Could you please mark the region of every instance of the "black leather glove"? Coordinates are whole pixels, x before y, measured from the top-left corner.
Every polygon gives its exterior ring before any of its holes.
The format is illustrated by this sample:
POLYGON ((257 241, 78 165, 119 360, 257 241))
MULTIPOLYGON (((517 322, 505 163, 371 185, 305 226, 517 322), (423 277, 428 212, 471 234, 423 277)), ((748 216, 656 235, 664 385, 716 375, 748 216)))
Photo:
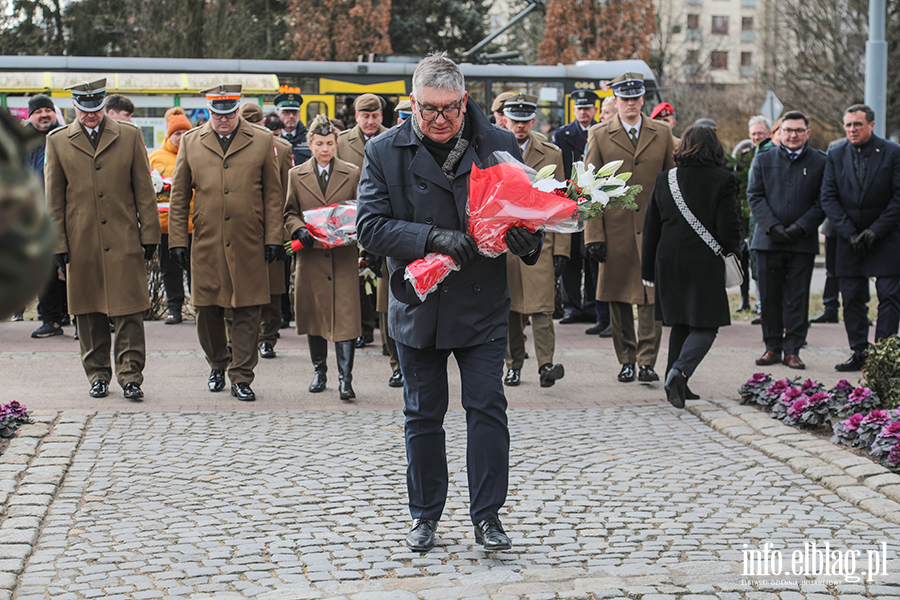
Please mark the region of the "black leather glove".
POLYGON ((66 253, 53 254, 52 260, 53 264, 58 268, 64 271, 66 270, 65 265, 69 263, 69 255, 70 254, 66 253))
POLYGON ((860 257, 865 257, 868 250, 862 236, 862 233, 857 233, 850 236, 848 240, 855 256, 860 257))
POLYGON ((797 223, 793 223, 785 229, 786 235, 793 241, 798 240, 805 236, 805 233, 801 226, 800 227, 797 223))
POLYGON ((460 231, 434 228, 428 234, 425 248, 427 252, 435 252, 449 255, 459 266, 474 257, 477 253, 477 244, 471 236, 460 231))
POLYGON ((537 251, 541 244, 542 240, 542 236, 541 232, 529 232, 525 227, 515 227, 508 230, 505 239, 510 252, 521 257, 528 256, 537 251))
POLYGON ((560 255, 553 256, 554 270, 554 274, 555 278, 559 278, 562 274, 568 259, 567 257, 560 255))
POLYGON ((589 258, 598 262, 601 263, 605 262, 607 253, 607 246, 606 242, 598 242, 600 243, 591 244, 585 247, 589 258))
POLYGON ((773 242, 780 244, 788 244, 794 240, 787 234, 786 229, 781 223, 771 226, 767 232, 773 242))
POLYGON ((276 261, 284 260, 284 247, 280 245, 264 245, 264 256, 267 263, 272 263, 276 261))
POLYGON ((142 245, 143 249, 144 259, 146 261, 150 261, 155 253, 158 245, 151 245, 142 245))
POLYGON ((304 248, 312 248, 315 240, 312 235, 306 227, 302 227, 293 232, 291 238, 294 240, 299 240, 304 248))
POLYGON ((871 252, 873 250, 878 239, 877 235, 870 229, 866 229, 859 233, 859 241, 865 245, 867 251, 871 252))
POLYGON ((171 262, 183 270, 187 270, 190 263, 187 247, 169 247, 169 257, 171 262))

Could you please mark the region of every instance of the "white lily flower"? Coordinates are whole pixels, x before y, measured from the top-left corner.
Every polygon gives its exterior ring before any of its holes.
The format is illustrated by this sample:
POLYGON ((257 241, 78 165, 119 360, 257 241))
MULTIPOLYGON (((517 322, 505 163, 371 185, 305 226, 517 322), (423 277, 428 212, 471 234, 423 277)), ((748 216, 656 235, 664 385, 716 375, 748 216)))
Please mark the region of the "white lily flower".
POLYGON ((550 193, 557 189, 565 188, 568 185, 564 182, 560 182, 554 179, 541 179, 533 182, 533 188, 534 188, 540 191, 550 193))
POLYGON ((550 178, 554 175, 557 167, 557 166, 552 164, 546 166, 539 171, 538 172, 535 178, 535 181, 538 181, 550 178))
POLYGON ((600 202, 604 207, 608 204, 610 197, 607 193, 602 190, 603 185, 602 180, 598 180, 597 182, 585 189, 585 193, 591 197, 594 202, 600 202))
POLYGON ((605 165, 598 171, 597 176, 600 177, 608 177, 614 175, 617 170, 621 167, 624 161, 619 160, 617 161, 613 161, 605 165))
POLYGON ((575 174, 575 181, 578 187, 586 189, 594 183, 596 176, 593 170, 593 165, 588 165, 585 170, 584 163, 580 161, 574 165, 576 173, 575 174))

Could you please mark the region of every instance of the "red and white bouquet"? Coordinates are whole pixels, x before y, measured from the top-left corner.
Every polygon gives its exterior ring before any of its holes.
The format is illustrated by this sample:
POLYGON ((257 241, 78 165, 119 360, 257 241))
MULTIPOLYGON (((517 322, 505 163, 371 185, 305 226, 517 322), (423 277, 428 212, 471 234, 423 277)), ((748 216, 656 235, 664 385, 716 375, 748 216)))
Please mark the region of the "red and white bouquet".
MULTIPOLYGON (((303 211, 305 226, 315 241, 314 247, 326 249, 354 244, 357 240, 356 216, 357 210, 357 201, 351 201, 344 203, 334 204, 303 211)), ((294 254, 304 247, 298 239, 285 243, 285 250, 287 254, 294 254)))
POLYGON ((156 169, 151 169, 151 179, 157 198, 158 210, 161 212, 169 212, 172 181, 172 177, 165 177, 156 169))

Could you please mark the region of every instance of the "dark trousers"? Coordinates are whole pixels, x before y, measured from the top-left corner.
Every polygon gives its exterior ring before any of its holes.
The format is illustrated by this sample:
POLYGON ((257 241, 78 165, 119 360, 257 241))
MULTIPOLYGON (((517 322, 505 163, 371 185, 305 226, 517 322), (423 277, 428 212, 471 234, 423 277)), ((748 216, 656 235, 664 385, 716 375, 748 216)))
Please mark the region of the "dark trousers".
POLYGON ((366 293, 366 288, 363 278, 359 279, 359 287, 361 314, 362 335, 369 336, 373 335, 376 322, 376 314, 373 303, 374 295, 366 293))
POLYGON ((53 265, 51 277, 38 297, 38 303, 37 308, 38 318, 44 323, 61 323, 68 314, 66 282, 59 279, 57 266, 53 265))
POLYGON ((835 272, 837 245, 837 236, 832 237, 826 236, 824 244, 825 250, 825 268, 826 276, 823 293, 824 312, 837 318, 840 305, 839 294, 839 284, 835 272))
POLYGON ((286 293, 281 295, 280 296, 281 320, 289 323, 292 319, 292 310, 293 310, 291 298, 293 297, 291 294, 290 278, 293 271, 293 256, 288 256, 283 262, 284 267, 285 287, 286 293))
POLYGON ((695 328, 688 325, 673 325, 670 332, 668 356, 666 374, 674 367, 682 372, 686 377, 690 378, 702 360, 709 352, 717 335, 718 328, 695 328))
POLYGON ((281 302, 284 294, 277 294, 275 295, 270 295, 270 303, 261 307, 260 322, 260 329, 258 341, 261 345, 264 341, 270 343, 273 347, 277 344, 278 334, 282 319, 281 310, 281 302))
POLYGON ((567 316, 572 315, 585 318, 600 323, 609 323, 609 303, 595 300, 596 295, 599 263, 590 259, 584 258, 573 251, 575 258, 567 261, 560 279, 564 311, 567 316))
MULTIPOLYGON (((864 277, 842 277, 838 278, 844 307, 843 314, 849 345, 854 354, 861 355, 866 352, 868 344, 868 323, 869 279, 864 277)), ((900 325, 900 276, 876 277, 876 291, 879 301, 875 336, 876 342, 897 333, 900 325)))
POLYGON ((110 351, 114 353, 116 378, 121 387, 133 382, 139 385, 143 383, 142 371, 146 361, 145 336, 142 313, 109 317, 101 312, 76 315, 82 364, 88 379, 92 384, 99 380, 110 382, 112 373, 110 362, 110 351), (111 341, 110 320, 115 324, 115 334, 114 343, 111 341))
POLYGON ((500 338, 480 345, 457 349, 415 348, 396 342, 404 381, 405 438, 408 464, 407 475, 410 514, 414 518, 440 519, 445 505, 448 487, 448 473, 443 422, 448 405, 447 359, 451 353, 456 356, 461 380, 462 405, 466 412, 467 432, 467 469, 471 517, 474 524, 491 515, 497 515, 505 502, 508 484, 509 458, 509 436, 506 413, 507 404, 502 383, 503 364, 506 351, 506 338, 500 338))
POLYGON ((796 355, 805 342, 809 326, 808 312, 810 284, 814 266, 815 255, 795 252, 759 250, 757 256, 759 283, 762 311, 761 317, 763 335, 767 350, 796 355))
POLYGON ((259 359, 257 350, 260 325, 261 305, 228 309, 232 315, 230 333, 226 323, 226 308, 218 306, 196 306, 197 330, 198 338, 211 369, 226 369, 231 383, 252 383, 254 376, 254 369, 259 359), (230 334, 231 353, 227 352, 230 334))
MULTIPOLYGON (((185 301, 184 280, 184 270, 172 263, 169 257, 168 234, 162 234, 158 252, 161 277, 166 295, 167 309, 171 312, 180 312, 185 301)), ((186 270, 189 287, 191 279, 190 265, 186 270)), ((192 236, 188 236, 188 250, 190 250, 192 236)))

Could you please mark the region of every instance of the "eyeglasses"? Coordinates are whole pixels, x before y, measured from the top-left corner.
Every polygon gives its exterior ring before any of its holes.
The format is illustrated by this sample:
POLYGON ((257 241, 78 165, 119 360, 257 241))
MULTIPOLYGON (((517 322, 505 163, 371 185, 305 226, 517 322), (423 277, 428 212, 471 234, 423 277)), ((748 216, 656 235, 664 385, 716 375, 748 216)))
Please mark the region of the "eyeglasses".
POLYGON ((224 114, 212 112, 210 112, 210 117, 212 118, 230 120, 236 118, 237 114, 237 110, 229 113, 224 114))
POLYGON ((453 106, 447 107, 440 110, 433 108, 419 108, 421 118, 425 121, 436 121, 439 115, 447 121, 451 121, 460 117, 462 104, 461 102, 453 106))
POLYGON ((781 131, 788 136, 794 134, 801 135, 807 131, 808 129, 805 128, 801 129, 781 128, 781 131))
POLYGON ((845 129, 861 129, 868 123, 858 122, 853 122, 851 123, 845 123, 844 126, 845 129))

